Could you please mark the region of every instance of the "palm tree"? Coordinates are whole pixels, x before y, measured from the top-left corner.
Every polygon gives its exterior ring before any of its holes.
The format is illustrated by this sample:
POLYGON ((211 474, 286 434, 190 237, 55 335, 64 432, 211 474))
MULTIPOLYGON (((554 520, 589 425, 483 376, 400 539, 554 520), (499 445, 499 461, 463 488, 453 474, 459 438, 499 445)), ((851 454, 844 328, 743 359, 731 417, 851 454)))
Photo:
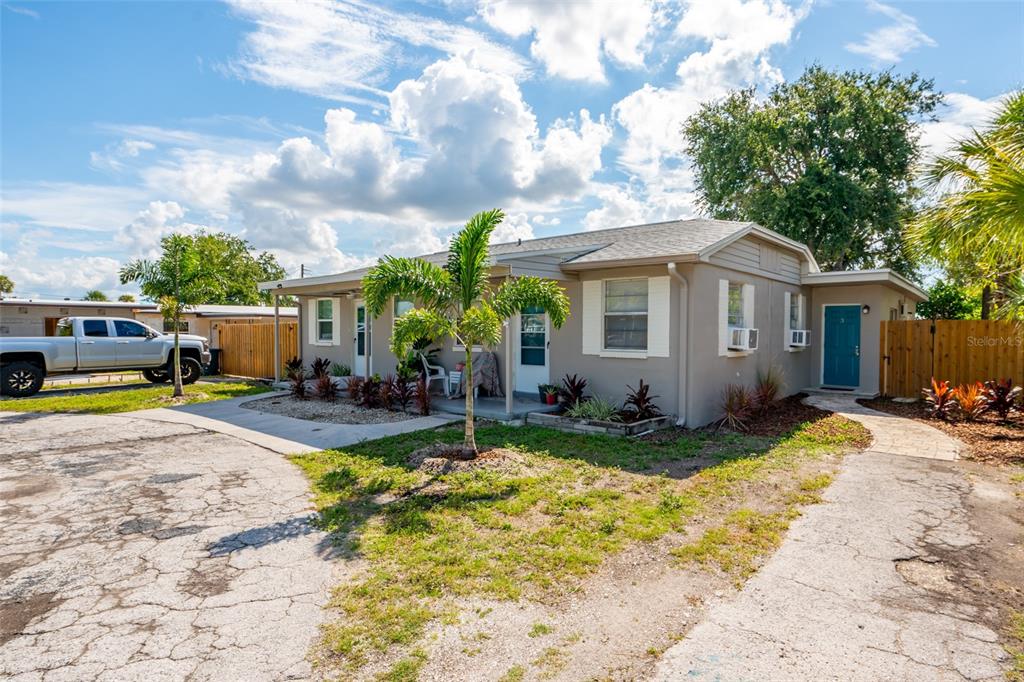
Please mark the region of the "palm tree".
POLYGON ((997 316, 1014 317, 1024 314, 1024 299, 1020 272, 1024 265, 1024 91, 1017 91, 1006 98, 992 123, 986 129, 973 131, 969 137, 956 143, 949 154, 938 157, 927 166, 923 179, 936 196, 936 202, 917 216, 908 227, 906 235, 910 248, 916 255, 932 258, 942 263, 974 262, 988 279, 997 283, 1006 302, 997 310, 997 316))
POLYGON ((210 296, 215 284, 215 279, 202 265, 202 258, 193 240, 184 235, 172 234, 160 241, 164 253, 156 261, 137 259, 129 262, 119 271, 120 283, 138 282, 143 296, 157 301, 164 318, 172 321, 174 330, 173 397, 184 396, 180 370, 181 359, 179 341, 180 316, 189 309, 204 302, 210 296))
POLYGON ((504 322, 528 306, 544 309, 557 329, 569 315, 569 301, 564 291, 555 281, 534 277, 519 277, 505 280, 496 290, 489 286, 490 270, 489 241, 491 234, 505 217, 500 209, 477 213, 451 241, 446 265, 442 267, 416 258, 383 257, 363 278, 363 291, 368 312, 379 317, 393 297, 411 298, 418 305, 395 320, 391 341, 391 351, 398 357, 404 357, 416 340, 423 338, 453 338, 465 348, 465 371, 471 379, 465 398, 466 409, 464 447, 475 453, 477 449, 473 422, 472 351, 474 345, 495 346, 501 341, 504 322))

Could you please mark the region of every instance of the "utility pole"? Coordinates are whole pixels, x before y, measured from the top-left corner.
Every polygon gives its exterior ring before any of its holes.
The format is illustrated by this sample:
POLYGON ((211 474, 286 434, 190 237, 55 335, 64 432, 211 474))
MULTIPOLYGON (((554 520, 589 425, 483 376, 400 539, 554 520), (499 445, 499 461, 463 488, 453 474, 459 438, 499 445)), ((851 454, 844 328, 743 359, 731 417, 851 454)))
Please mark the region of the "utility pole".
POLYGON ((304 273, 305 271, 304 264, 300 264, 300 278, 304 278, 304 273))

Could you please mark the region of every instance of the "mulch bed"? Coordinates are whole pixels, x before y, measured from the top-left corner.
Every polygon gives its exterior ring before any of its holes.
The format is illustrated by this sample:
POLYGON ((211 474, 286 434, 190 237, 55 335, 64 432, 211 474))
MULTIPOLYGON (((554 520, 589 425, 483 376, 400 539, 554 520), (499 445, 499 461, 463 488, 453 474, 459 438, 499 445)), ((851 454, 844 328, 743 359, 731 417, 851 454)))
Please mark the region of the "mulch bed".
POLYGON ((511 449, 494 447, 488 448, 480 448, 476 454, 460 445, 441 443, 437 443, 415 450, 408 457, 409 464, 425 472, 436 475, 441 475, 454 472, 466 472, 478 469, 491 469, 501 471, 509 471, 520 468, 525 462, 524 455, 511 449))
POLYGON ((945 421, 928 417, 925 404, 921 402, 905 403, 881 398, 857 401, 865 406, 873 409, 926 423, 963 442, 966 446, 965 458, 988 463, 1024 465, 1024 417, 1019 413, 1013 414, 1008 422, 1001 422, 997 415, 988 413, 982 415, 977 421, 971 422, 962 420, 945 421))

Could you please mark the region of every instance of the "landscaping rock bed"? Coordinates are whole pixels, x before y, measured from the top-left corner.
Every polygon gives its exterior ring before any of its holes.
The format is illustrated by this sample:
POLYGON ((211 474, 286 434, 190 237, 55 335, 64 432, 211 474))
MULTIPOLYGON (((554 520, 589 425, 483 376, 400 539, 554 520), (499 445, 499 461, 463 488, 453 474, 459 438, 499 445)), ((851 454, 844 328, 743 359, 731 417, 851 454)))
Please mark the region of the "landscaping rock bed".
POLYGON ((241 407, 267 413, 319 422, 346 424, 376 424, 398 422, 414 418, 416 415, 380 409, 368 409, 357 406, 351 400, 343 399, 331 402, 316 399, 298 400, 290 396, 276 396, 242 403, 241 407))
POLYGON ((592 433, 616 436, 633 436, 671 428, 674 422, 674 417, 666 415, 633 422, 616 422, 591 420, 574 418, 556 414, 544 413, 529 413, 527 417, 527 423, 570 432, 592 433))

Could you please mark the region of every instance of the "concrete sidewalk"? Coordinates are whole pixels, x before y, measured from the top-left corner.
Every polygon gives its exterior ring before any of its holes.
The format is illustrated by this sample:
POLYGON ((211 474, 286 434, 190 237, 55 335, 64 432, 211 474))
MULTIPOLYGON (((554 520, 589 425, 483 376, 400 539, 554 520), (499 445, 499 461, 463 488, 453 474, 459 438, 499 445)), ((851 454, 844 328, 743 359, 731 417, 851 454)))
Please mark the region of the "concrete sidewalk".
POLYGON ((792 525, 782 546, 735 597, 711 605, 704 620, 662 656, 654 680, 1001 680, 1008 656, 999 642, 999 602, 990 589, 1002 579, 985 580, 982 572, 1008 564, 1001 554, 1024 530, 1013 518, 1018 505, 1012 494, 971 475, 954 461, 956 443, 928 426, 888 415, 883 418, 848 398, 813 398, 808 401, 866 423, 876 439, 871 449, 845 458, 840 475, 825 493, 825 503, 808 508, 792 525), (988 507, 988 518, 1001 519, 996 527, 979 522, 976 510, 988 507))
POLYGON ((125 413, 126 416, 138 419, 185 424, 231 436, 283 454, 295 454, 337 447, 384 437, 439 427, 460 419, 449 415, 412 418, 405 421, 377 424, 336 424, 312 421, 265 413, 240 407, 244 403, 287 393, 265 393, 241 398, 125 413))

